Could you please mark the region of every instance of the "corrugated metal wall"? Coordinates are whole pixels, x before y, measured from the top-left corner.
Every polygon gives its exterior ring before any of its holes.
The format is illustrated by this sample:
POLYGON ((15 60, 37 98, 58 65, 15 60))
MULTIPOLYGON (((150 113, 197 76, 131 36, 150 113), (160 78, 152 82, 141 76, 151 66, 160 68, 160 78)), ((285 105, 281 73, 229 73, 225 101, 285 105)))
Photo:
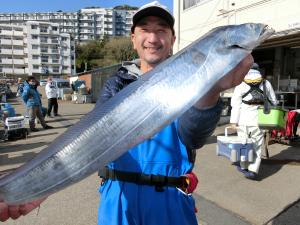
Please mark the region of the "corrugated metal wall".
POLYGON ((121 66, 121 64, 117 64, 115 65, 95 70, 92 71, 91 82, 91 86, 92 102, 96 102, 97 101, 99 92, 108 78, 112 75, 116 73, 117 71, 121 66))

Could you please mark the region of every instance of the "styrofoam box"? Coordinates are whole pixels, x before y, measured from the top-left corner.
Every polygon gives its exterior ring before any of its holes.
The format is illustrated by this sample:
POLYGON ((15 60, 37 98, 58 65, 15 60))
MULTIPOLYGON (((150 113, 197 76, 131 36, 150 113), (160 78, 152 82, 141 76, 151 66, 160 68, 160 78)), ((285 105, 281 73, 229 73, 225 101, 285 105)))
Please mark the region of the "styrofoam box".
POLYGON ((16 117, 7 117, 5 121, 5 125, 6 125, 8 130, 13 130, 23 128, 25 127, 25 120, 24 116, 18 116, 16 117))

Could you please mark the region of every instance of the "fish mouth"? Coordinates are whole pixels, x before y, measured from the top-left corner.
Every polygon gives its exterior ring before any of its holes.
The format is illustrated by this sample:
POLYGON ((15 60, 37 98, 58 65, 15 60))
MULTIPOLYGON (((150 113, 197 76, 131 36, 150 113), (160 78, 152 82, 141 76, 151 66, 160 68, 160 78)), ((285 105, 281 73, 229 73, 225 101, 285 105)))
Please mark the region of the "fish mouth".
POLYGON ((256 39, 247 43, 240 43, 232 45, 231 47, 235 48, 239 48, 250 52, 254 49, 261 44, 273 34, 275 33, 275 30, 268 26, 269 25, 261 24, 263 26, 261 30, 258 34, 256 39))
POLYGON ((259 41, 261 43, 271 36, 271 35, 275 33, 275 30, 267 25, 265 25, 260 34, 259 41))

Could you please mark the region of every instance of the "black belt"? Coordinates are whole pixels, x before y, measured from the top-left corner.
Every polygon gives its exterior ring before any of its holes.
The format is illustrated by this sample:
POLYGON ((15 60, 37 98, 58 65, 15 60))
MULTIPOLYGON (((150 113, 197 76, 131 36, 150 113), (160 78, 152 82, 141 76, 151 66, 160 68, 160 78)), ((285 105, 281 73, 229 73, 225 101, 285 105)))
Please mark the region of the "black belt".
POLYGON ((251 101, 242 100, 243 103, 250 105, 263 105, 264 103, 265 102, 257 101, 253 101, 249 100, 251 101))
POLYGON ((148 185, 158 187, 167 187, 165 186, 173 187, 177 187, 181 188, 186 186, 186 179, 183 177, 174 177, 158 175, 147 174, 131 172, 127 172, 114 170, 105 167, 104 169, 99 170, 98 174, 104 181, 109 179, 112 180, 134 183, 142 185, 148 185))

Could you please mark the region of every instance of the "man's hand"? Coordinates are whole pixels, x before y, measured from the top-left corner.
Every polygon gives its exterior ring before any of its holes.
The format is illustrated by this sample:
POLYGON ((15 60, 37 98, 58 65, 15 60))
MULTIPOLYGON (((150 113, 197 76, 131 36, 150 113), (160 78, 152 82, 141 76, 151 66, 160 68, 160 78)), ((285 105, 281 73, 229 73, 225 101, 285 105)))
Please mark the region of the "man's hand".
POLYGON ((239 64, 228 73, 215 84, 210 91, 195 104, 195 108, 196 107, 200 109, 209 107, 214 106, 217 102, 220 96, 221 92, 234 87, 240 84, 250 69, 254 61, 252 55, 248 55, 247 57, 242 60, 239 64))
POLYGON ((24 204, 11 206, 3 202, 0 202, 0 221, 3 222, 9 219, 9 218, 16 219, 23 215, 23 216, 27 214, 40 205, 46 198, 41 198, 43 199, 36 200, 32 202, 24 204))

